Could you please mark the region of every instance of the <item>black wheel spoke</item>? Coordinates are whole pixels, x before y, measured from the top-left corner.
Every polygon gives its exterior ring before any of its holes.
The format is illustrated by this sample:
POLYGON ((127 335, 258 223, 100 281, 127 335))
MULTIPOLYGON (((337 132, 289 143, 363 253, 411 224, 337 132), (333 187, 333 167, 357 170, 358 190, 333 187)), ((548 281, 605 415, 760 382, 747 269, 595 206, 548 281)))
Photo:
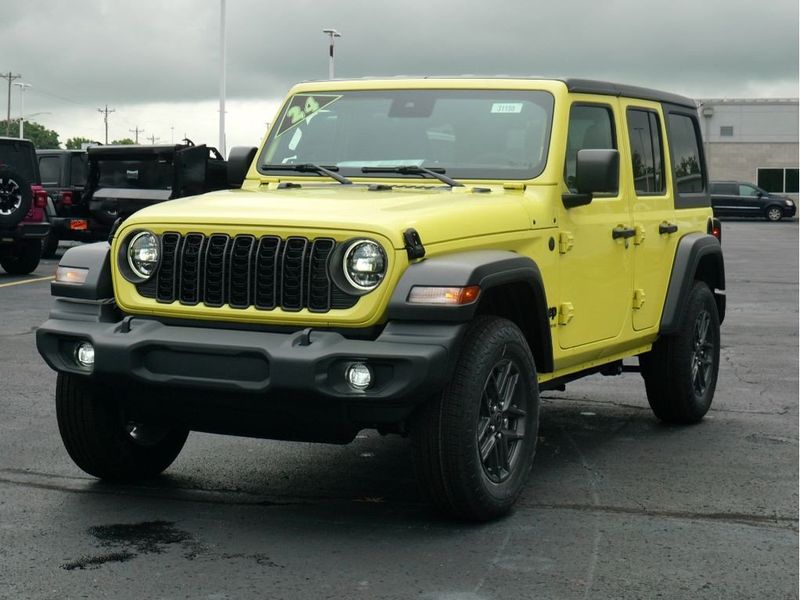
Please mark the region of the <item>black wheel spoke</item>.
POLYGON ((495 447, 496 443, 496 436, 490 435, 484 442, 481 446, 481 460, 487 467, 486 463, 495 447))
POLYGON ((498 457, 498 465, 507 472, 511 471, 508 440, 503 436, 499 434, 496 446, 498 457))

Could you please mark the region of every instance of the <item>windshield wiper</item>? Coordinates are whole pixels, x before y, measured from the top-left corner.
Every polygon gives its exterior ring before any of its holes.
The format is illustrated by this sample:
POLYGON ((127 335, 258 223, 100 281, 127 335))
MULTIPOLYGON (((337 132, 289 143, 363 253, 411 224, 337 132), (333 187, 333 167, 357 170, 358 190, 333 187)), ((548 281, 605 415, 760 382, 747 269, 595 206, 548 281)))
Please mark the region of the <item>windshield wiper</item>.
POLYGON ((362 167, 361 173, 396 173, 414 175, 412 174, 428 175, 435 178, 452 187, 463 187, 464 184, 444 175, 446 169, 440 168, 428 168, 416 165, 401 165, 403 166, 369 167, 362 167))
POLYGON ((298 164, 266 164, 261 167, 266 170, 278 170, 304 172, 311 172, 327 176, 343 184, 352 184, 351 180, 335 172, 340 168, 336 166, 322 166, 311 163, 302 163, 298 164))

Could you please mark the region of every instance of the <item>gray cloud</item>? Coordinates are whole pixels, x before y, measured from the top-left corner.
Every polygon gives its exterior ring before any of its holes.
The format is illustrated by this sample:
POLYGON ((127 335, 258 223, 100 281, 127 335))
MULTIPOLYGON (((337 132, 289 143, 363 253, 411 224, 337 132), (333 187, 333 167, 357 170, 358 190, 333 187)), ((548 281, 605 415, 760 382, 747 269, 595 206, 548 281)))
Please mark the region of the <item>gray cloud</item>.
MULTIPOLYGON (((798 94, 798 6, 796 0, 774 0, 768 3, 721 0, 644 3, 639 0, 567 0, 547 3, 528 0, 353 1, 321 2, 259 2, 248 0, 228 0, 228 94, 240 98, 273 98, 282 96, 294 81, 327 77, 327 42, 320 29, 334 26, 345 35, 337 44, 337 75, 343 77, 406 74, 448 74, 573 75, 646 85, 699 96, 798 94)), ((29 101, 41 110, 49 104, 70 101, 85 106, 120 103, 186 101, 215 98, 217 91, 219 3, 215 0, 3 0, 0 22, 0 70, 20 72, 34 85, 29 101)))

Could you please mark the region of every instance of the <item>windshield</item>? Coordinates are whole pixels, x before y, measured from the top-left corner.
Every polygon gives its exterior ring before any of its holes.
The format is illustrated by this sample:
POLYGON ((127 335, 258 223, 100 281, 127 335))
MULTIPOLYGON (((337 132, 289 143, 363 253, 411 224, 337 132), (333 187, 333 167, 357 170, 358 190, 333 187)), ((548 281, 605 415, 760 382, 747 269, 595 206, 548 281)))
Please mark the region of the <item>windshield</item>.
MULTIPOLYGON (((464 90, 386 90, 297 94, 288 102, 272 130, 258 162, 259 172, 266 174, 279 174, 277 170, 269 170, 269 164, 311 164, 338 167, 341 175, 359 177, 363 167, 420 166, 445 170, 449 177, 471 179, 528 179, 538 176, 545 167, 552 119, 553 96, 543 91, 464 90)), ((397 173, 371 173, 370 177, 398 177, 397 173)))

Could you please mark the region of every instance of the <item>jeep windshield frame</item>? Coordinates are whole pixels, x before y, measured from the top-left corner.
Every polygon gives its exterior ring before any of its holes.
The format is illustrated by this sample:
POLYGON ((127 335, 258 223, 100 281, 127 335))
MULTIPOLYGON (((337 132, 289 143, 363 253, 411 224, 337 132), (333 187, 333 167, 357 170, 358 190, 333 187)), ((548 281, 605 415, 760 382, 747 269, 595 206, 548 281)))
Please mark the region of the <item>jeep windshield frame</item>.
MULTIPOLYGON (((425 175, 414 169, 399 171, 393 167, 411 165, 428 169, 445 170, 448 176, 458 180, 531 180, 541 175, 547 164, 553 121, 555 98, 549 91, 521 89, 427 89, 401 88, 373 90, 334 90, 329 91, 299 92, 288 99, 271 129, 257 161, 257 170, 261 175, 278 177, 286 172, 269 166, 310 163, 336 166, 341 175, 351 178, 421 178, 425 175), (378 172, 378 167, 387 167, 386 171, 378 172)), ((314 177, 314 174, 292 173, 293 177, 314 177)))

